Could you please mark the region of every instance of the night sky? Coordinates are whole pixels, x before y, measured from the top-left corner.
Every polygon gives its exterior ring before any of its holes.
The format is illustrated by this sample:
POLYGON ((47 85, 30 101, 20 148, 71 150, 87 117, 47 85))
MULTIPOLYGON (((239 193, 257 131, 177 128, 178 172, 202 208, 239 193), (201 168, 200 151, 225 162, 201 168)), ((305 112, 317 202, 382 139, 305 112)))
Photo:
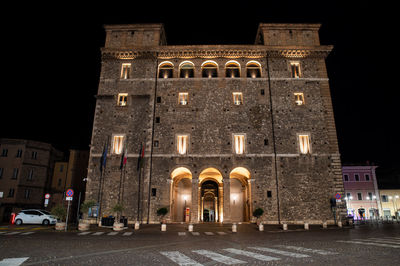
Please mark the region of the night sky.
POLYGON ((104 24, 142 23, 164 23, 168 44, 253 44, 259 22, 270 23, 321 23, 320 38, 322 44, 334 45, 334 50, 327 59, 327 64, 340 149, 343 163, 364 163, 368 161, 384 167, 399 164, 400 135, 395 127, 399 122, 400 88, 395 80, 399 63, 397 58, 398 48, 395 7, 371 5, 364 1, 348 1, 344 3, 337 1, 251 1, 231 2, 218 6, 214 2, 202 1, 190 6, 188 1, 181 4, 175 1, 156 2, 144 7, 136 3, 112 1, 112 7, 103 3, 91 6, 71 5, 48 6, 22 5, 11 8, 12 18, 2 24, 3 64, 7 70, 2 72, 0 137, 23 138, 48 142, 61 149, 75 148, 88 149, 90 139, 100 68, 100 49, 104 44, 104 24))

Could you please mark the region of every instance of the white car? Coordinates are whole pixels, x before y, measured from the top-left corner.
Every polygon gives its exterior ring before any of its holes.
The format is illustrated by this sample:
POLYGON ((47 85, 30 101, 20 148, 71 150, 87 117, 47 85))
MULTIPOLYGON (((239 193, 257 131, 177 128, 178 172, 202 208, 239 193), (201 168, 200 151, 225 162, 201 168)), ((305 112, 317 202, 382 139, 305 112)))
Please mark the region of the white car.
POLYGON ((29 210, 23 210, 16 216, 14 220, 16 225, 27 224, 41 224, 45 225, 56 224, 57 220, 57 218, 53 216, 48 212, 43 210, 31 209, 27 209, 29 210))

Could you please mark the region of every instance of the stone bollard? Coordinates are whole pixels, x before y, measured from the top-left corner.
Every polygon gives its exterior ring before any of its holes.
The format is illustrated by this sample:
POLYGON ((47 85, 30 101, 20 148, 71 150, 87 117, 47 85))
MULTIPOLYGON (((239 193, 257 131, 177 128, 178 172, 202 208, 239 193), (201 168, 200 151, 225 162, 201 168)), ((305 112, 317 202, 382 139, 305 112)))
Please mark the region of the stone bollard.
POLYGON ((237 232, 237 226, 235 222, 232 226, 232 232, 237 232))
POLYGON ((166 224, 161 224, 161 231, 166 231, 166 224))
POLYGON ((124 223, 120 223, 114 222, 113 226, 113 230, 116 231, 122 231, 124 228, 124 223))
POLYGON ((85 222, 79 222, 78 226, 78 230, 81 231, 88 231, 90 226, 90 224, 85 222))
POLYGON ((134 227, 135 230, 139 230, 140 226, 140 223, 137 221, 136 220, 134 227))
POLYGON ((288 228, 288 225, 285 223, 283 223, 283 229, 285 232, 288 228))
POLYGON ((323 223, 322 225, 325 230, 327 227, 327 222, 323 222, 323 223))
POLYGON ((309 224, 308 223, 304 223, 304 228, 305 230, 309 230, 309 224))
POLYGON ((188 229, 189 232, 193 232, 193 224, 189 224, 188 229))
POLYGON ((260 223, 259 226, 259 231, 264 231, 264 227, 262 223, 260 223))
POLYGON ((342 228, 342 222, 340 221, 338 221, 338 227, 341 228, 342 228))

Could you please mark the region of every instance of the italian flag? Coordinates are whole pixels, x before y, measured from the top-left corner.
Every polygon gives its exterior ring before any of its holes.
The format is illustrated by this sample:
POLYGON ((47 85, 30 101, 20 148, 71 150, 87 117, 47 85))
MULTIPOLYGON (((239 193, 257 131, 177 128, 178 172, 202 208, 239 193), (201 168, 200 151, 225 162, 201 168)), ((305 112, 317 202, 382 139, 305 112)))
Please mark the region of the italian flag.
POLYGON ((121 160, 120 169, 121 171, 126 164, 127 162, 127 147, 125 142, 125 146, 122 154, 121 160))

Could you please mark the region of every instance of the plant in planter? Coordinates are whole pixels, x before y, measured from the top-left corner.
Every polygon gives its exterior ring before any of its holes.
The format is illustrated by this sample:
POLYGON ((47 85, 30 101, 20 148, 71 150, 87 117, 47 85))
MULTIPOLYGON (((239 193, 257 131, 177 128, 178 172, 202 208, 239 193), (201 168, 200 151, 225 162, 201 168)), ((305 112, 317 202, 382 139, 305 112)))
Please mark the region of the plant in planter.
POLYGON ((51 214, 57 217, 57 221, 56 226, 55 225, 56 230, 65 230, 66 224, 64 221, 65 221, 67 214, 67 210, 61 205, 57 205, 51 209, 51 214))
MULTIPOLYGON (((92 200, 90 200, 82 203, 80 207, 80 211, 85 214, 87 214, 88 210, 97 204, 96 203, 96 202, 92 200)), ((87 220, 79 219, 78 229, 81 231, 85 231, 88 230, 90 225, 89 224, 87 220)))
POLYGON ((258 208, 253 211, 253 216, 257 218, 257 225, 261 224, 260 223, 260 222, 259 218, 263 215, 264 211, 262 208, 258 208))
POLYGON ((120 223, 120 218, 121 214, 124 209, 124 206, 122 204, 118 203, 112 208, 112 211, 117 213, 116 219, 113 226, 113 230, 118 231, 122 230, 124 226, 124 224, 122 223, 120 223))
POLYGON ((159 208, 157 211, 157 216, 160 216, 161 223, 164 224, 165 224, 165 221, 164 216, 168 213, 168 209, 165 207, 161 207, 163 208, 159 208))

